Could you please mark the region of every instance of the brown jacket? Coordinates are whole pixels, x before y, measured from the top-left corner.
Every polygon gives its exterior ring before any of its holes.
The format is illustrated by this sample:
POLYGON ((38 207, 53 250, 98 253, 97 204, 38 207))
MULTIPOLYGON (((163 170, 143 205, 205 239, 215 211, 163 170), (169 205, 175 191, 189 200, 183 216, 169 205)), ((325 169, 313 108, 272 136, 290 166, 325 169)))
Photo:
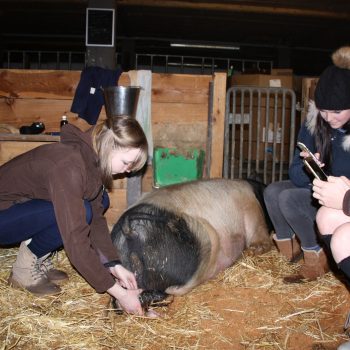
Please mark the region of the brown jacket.
POLYGON ((97 156, 92 147, 91 128, 88 132, 83 132, 74 126, 67 124, 62 129, 60 142, 38 147, 9 161, 0 168, 0 210, 5 209, 16 203, 20 203, 29 199, 41 199, 51 201, 54 207, 57 222, 68 258, 81 275, 99 292, 104 292, 114 284, 114 280, 108 270, 104 267, 103 263, 118 259, 118 255, 112 243, 101 203, 102 195, 102 185, 100 172, 97 162, 97 156), (86 211, 84 205, 84 199, 89 200, 92 206, 93 216, 91 225, 86 224, 86 211))

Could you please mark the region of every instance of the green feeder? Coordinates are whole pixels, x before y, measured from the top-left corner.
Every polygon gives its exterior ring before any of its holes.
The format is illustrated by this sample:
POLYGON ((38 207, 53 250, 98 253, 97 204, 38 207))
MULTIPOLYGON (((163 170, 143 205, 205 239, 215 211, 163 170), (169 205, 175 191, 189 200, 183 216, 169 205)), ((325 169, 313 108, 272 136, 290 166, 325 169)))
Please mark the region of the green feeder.
POLYGON ((153 163, 154 181, 154 186, 156 188, 173 184, 196 180, 201 179, 203 174, 203 169, 205 154, 204 150, 194 149, 190 149, 183 152, 178 151, 176 148, 155 148, 154 151, 153 163))

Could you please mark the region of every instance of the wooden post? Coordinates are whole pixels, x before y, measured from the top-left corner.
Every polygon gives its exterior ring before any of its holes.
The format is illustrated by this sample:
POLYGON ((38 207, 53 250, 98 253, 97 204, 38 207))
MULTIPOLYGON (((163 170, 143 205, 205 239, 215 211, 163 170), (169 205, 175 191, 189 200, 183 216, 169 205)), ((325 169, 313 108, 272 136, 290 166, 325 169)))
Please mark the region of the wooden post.
POLYGON ((222 178, 223 164, 224 142, 225 107, 226 103, 226 89, 227 73, 214 73, 213 90, 213 101, 212 136, 211 155, 210 174, 210 178, 222 178))
MULTIPOLYGON (((105 68, 114 69, 116 68, 116 49, 115 45, 111 47, 87 46, 87 66, 97 66, 105 68)), ((129 177, 127 183, 127 205, 129 206, 135 202, 140 198, 141 194, 141 177, 139 176, 129 177)), ((100 8, 107 8, 116 9, 116 0, 89 0, 89 7, 100 8)))

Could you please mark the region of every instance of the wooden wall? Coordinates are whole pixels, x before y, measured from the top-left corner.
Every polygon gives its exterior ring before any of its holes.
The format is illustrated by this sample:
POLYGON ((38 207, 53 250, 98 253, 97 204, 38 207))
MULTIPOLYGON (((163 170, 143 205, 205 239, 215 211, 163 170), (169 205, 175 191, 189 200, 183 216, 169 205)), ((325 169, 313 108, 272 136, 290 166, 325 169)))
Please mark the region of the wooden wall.
MULTIPOLYGON (((208 113, 209 95, 209 83, 213 82, 213 111, 212 126, 213 134, 211 147, 212 151, 210 177, 221 177, 222 169, 226 85, 226 74, 220 73, 210 76, 170 74, 162 74, 152 73, 152 130, 154 147, 197 147, 206 150, 207 146, 208 113)), ((69 122, 84 130, 90 127, 83 119, 70 112, 73 97, 80 78, 80 71, 9 70, 0 70, 0 124, 7 124, 18 128, 23 125, 30 125, 34 122, 40 121, 44 122, 47 132, 59 131, 59 123, 63 114, 67 114, 69 122)), ((114 189, 111 195, 111 207, 107 215, 108 223, 113 224, 126 207, 126 179, 119 179, 114 182, 114 189)), ((6 141, 0 141, 0 163, 5 161, 22 152, 39 144, 28 143, 19 145, 19 141, 12 142, 6 141)), ((142 183, 143 192, 152 191, 152 167, 148 167, 142 183)), ((123 73, 119 80, 119 85, 130 85, 128 73, 123 73)), ((106 118, 104 107, 100 115, 100 119, 106 118)))

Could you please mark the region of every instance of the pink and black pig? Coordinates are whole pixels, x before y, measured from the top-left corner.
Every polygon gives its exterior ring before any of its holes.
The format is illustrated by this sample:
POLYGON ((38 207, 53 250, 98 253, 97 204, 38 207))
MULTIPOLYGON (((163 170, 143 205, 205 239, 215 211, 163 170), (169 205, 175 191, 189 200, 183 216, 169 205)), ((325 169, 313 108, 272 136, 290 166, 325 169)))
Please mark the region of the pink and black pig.
POLYGON ((202 180, 164 187, 147 194, 125 212, 114 226, 111 234, 113 243, 119 252, 123 266, 135 273, 138 287, 143 289, 140 300, 146 310, 152 302, 159 302, 171 295, 175 296, 185 294, 200 284, 215 277, 219 272, 230 266, 241 256, 243 251, 247 249, 253 254, 261 254, 271 249, 271 243, 263 209, 262 193, 264 186, 255 181, 239 180, 211 179, 213 180, 202 180))

